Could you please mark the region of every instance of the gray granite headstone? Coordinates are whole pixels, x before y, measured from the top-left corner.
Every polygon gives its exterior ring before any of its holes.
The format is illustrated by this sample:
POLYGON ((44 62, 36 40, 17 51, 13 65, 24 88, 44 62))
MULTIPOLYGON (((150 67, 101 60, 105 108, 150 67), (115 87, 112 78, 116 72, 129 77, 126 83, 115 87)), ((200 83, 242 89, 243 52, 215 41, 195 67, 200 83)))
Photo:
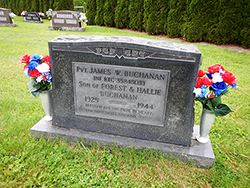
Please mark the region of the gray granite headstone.
POLYGON ((49 26, 49 29, 57 30, 61 30, 78 31, 82 31, 86 29, 81 27, 81 23, 78 20, 78 13, 74 11, 62 10, 60 11, 53 11, 52 14, 52 26, 49 26))
POLYGON ((17 26, 17 24, 13 24, 12 20, 9 15, 11 13, 11 9, 0 8, 0 26, 17 26))
POLYGON ((24 22, 32 22, 39 23, 43 23, 42 19, 40 18, 38 13, 36 12, 27 12, 24 17, 24 22))
POLYGON ((190 146, 194 123, 193 92, 199 67, 201 63, 201 52, 193 45, 187 45, 170 42, 131 37, 78 36, 61 36, 49 42, 49 47, 52 65, 53 85, 52 97, 53 115, 52 125, 72 129, 76 129, 111 135, 115 135, 157 142, 174 144, 186 146, 190 146))

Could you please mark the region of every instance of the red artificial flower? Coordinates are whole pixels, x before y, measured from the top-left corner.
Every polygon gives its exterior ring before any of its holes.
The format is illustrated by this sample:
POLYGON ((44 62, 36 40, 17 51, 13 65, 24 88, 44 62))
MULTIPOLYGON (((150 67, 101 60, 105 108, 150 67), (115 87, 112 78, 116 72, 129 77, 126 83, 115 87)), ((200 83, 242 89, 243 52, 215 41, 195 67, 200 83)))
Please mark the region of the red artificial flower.
POLYGON ((214 64, 216 65, 213 65, 209 67, 208 68, 208 72, 213 74, 214 73, 221 71, 220 70, 220 69, 224 71, 225 71, 224 67, 223 66, 219 64, 214 64))
POLYGON ((203 79, 200 77, 198 77, 197 80, 196 86, 194 87, 199 88, 203 85, 203 79))
POLYGON ((23 72, 26 68, 27 69, 28 64, 25 64, 23 68, 23 72))
POLYGON ((29 72, 30 77, 34 78, 40 76, 42 74, 36 69, 32 70, 34 71, 29 72))
POLYGON ((43 76, 44 80, 48 81, 46 80, 48 80, 46 76, 46 75, 43 76))
POLYGON ((213 98, 214 96, 215 95, 211 94, 210 93, 209 98, 213 98))
POLYGON ((205 72, 204 71, 200 69, 198 73, 198 77, 202 77, 207 73, 205 72))
POLYGON ((203 85, 207 86, 211 86, 213 83, 213 81, 207 77, 203 77, 205 78, 202 78, 202 81, 203 85))
POLYGON ((23 63, 28 64, 31 58, 31 56, 27 54, 25 55, 21 58, 20 57, 20 62, 23 63))
POLYGON ((50 57, 51 56, 47 55, 42 58, 44 61, 45 62, 47 63, 50 62, 50 57))
POLYGON ((236 82, 236 76, 234 76, 232 72, 227 71, 226 70, 224 74, 222 74, 222 76, 223 80, 229 84, 230 84, 234 85, 236 82))

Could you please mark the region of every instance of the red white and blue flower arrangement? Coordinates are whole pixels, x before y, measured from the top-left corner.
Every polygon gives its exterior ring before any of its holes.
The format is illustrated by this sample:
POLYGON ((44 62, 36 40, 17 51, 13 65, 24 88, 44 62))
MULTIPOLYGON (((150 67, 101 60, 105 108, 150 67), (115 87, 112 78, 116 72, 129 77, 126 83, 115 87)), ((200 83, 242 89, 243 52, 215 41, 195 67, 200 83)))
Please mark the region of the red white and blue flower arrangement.
POLYGON ((195 88, 194 87, 195 99, 196 101, 200 101, 202 103, 203 109, 213 113, 217 116, 224 116, 233 111, 225 104, 222 104, 221 97, 223 95, 225 95, 229 93, 229 87, 234 88, 232 89, 236 88, 237 84, 236 76, 234 76, 232 72, 225 70, 223 66, 219 64, 216 64, 211 66, 206 70, 209 72, 204 72, 203 70, 199 70, 197 81, 195 88))
POLYGON ((39 55, 36 54, 32 56, 25 54, 20 60, 21 63, 25 64, 23 69, 24 73, 30 77, 30 79, 28 83, 29 88, 29 92, 31 92, 35 97, 36 98, 41 93, 44 91, 47 91, 51 89, 52 81, 51 70, 50 57, 47 55, 43 57, 39 55))

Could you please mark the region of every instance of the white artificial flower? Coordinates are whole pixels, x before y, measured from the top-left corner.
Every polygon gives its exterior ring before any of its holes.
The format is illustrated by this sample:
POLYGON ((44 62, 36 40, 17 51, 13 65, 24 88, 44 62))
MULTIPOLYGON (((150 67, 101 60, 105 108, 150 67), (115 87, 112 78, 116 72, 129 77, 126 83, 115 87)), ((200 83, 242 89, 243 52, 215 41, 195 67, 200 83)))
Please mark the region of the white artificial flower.
POLYGON ((202 94, 202 89, 200 88, 194 88, 193 94, 194 93, 195 93, 195 97, 197 97, 202 94))
POLYGON ((43 64, 37 64, 39 65, 35 68, 41 73, 45 73, 51 71, 49 69, 49 65, 45 63, 41 63, 43 64))
POLYGON ((43 80, 43 76, 41 75, 42 76, 38 76, 36 79, 36 80, 38 83, 42 81, 43 80))
POLYGON ((23 70, 24 74, 27 75, 28 75, 28 69, 27 68, 23 70))
POLYGON ((212 75, 212 79, 213 83, 222 82, 223 80, 222 76, 221 78, 221 73, 219 72, 220 73, 215 73, 212 75))

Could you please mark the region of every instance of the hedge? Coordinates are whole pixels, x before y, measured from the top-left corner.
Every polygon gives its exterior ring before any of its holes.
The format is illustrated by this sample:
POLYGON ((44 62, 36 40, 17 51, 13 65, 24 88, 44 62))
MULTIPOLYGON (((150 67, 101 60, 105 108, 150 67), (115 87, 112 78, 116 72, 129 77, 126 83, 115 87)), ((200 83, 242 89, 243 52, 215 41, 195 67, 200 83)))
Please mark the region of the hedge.
POLYGON ((184 22, 184 15, 186 11, 186 0, 170 0, 169 3, 169 7, 170 9, 168 13, 167 24, 167 32, 168 36, 172 38, 181 37, 181 29, 184 22))
MULTIPOLYGON (((150 34, 159 34, 168 35, 171 37, 184 37, 188 42, 197 41, 201 41, 212 42, 218 44, 239 44, 246 48, 250 48, 250 1, 242 0, 135 0, 83 0, 86 4, 86 17, 87 15, 89 25, 102 25, 120 28, 130 28, 134 30, 142 31, 144 30, 150 34)), ((73 0, 0 0, 0 7, 12 9, 13 12, 18 15, 24 10, 29 11, 44 12, 50 8, 54 10, 73 10, 73 0)))
POLYGON ((115 24, 117 28, 128 28, 129 24, 129 0, 118 0, 117 3, 116 9, 115 12, 115 24))
POLYGON ((130 0, 129 9, 129 20, 130 20, 129 24, 129 28, 140 31, 144 30, 143 23, 144 7, 143 9, 144 4, 144 0, 140 0, 134 1, 135 0, 130 0))
POLYGON ((86 16, 88 20, 88 24, 91 25, 95 25, 96 7, 97 9, 96 4, 96 0, 85 0, 86 4, 86 16))
POLYGON ((96 0, 96 5, 97 9, 96 7, 95 23, 97 25, 103 26, 104 24, 104 20, 103 16, 104 12, 104 8, 105 0, 96 0))
POLYGON ((158 1, 152 0, 144 0, 144 26, 147 33, 152 34, 166 34, 167 32, 167 18, 169 9, 168 6, 168 0, 156 0, 158 1))
MULTIPOLYGON (((130 0, 111 0, 117 2, 116 7, 107 0, 106 1, 104 7, 104 25, 109 26, 115 25, 118 28, 130 28, 134 30, 142 31, 144 30, 150 34, 163 34, 172 37, 184 37, 188 42, 197 41, 203 41, 212 42, 218 44, 240 44, 247 48, 250 48, 250 21, 249 23, 250 15, 250 1, 240 0, 136 0, 138 1, 130 0), (114 8, 115 10, 115 16, 112 16, 114 8)), ((90 21, 88 14, 95 14, 95 8, 87 8, 87 16, 90 21)), ((90 4, 94 4, 92 0, 87 0, 90 4)), ((96 9, 98 8, 96 4, 96 9)))
POLYGON ((104 11, 103 15, 104 23, 105 26, 114 27, 115 27, 115 21, 114 23, 115 17, 115 12, 117 1, 118 0, 106 0, 105 4, 104 5, 104 11))

